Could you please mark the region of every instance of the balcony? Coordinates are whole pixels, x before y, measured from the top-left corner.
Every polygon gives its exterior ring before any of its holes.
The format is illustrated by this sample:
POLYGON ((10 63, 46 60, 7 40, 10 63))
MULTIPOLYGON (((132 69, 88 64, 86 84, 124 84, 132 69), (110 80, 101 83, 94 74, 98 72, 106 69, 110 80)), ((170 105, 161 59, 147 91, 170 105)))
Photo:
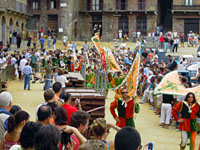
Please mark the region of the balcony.
POLYGON ((26 15, 30 16, 31 15, 27 13, 27 5, 19 2, 15 0, 7 0, 7 2, 4 1, 3 3, 1 0, 0 4, 0 8, 2 9, 4 8, 7 12, 12 13, 18 14, 21 15, 26 15))
POLYGON ((154 5, 153 6, 152 2, 134 2, 118 3, 115 4, 111 2, 103 2, 105 3, 100 3, 97 5, 93 5, 87 4, 87 6, 81 8, 83 8, 83 9, 79 11, 82 12, 148 12, 148 11, 152 12, 157 11, 156 4, 154 5))
POLYGON ((173 4, 173 11, 186 11, 190 12, 199 11, 200 9, 200 1, 198 2, 199 1, 190 0, 186 1, 188 0, 183 0, 182 3, 178 4, 180 3, 177 3, 173 4))

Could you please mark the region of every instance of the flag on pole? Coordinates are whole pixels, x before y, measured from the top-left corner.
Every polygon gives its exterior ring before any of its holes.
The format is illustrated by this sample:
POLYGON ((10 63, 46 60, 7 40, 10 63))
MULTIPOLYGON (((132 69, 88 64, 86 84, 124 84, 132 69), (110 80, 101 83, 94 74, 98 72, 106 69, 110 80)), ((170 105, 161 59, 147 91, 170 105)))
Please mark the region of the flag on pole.
POLYGON ((95 35, 95 36, 91 38, 92 41, 99 54, 100 55, 104 65, 106 65, 106 60, 105 59, 106 55, 106 51, 101 48, 100 45, 100 39, 98 34, 95 35))
POLYGON ((138 84, 139 71, 140 63, 140 52, 141 48, 139 48, 139 51, 138 49, 137 54, 133 63, 131 67, 127 76, 126 77, 119 86, 114 89, 115 90, 119 89, 120 87, 125 86, 127 87, 128 96, 132 97, 135 96, 136 96, 138 84))
POLYGON ((114 55, 113 55, 111 50, 107 48, 108 49, 104 48, 106 51, 107 52, 106 57, 106 61, 109 71, 113 72, 117 71, 121 71, 122 72, 121 68, 120 67, 115 59, 114 55))
POLYGON ((169 73, 164 76, 162 80, 159 84, 154 90, 154 95, 161 94, 178 95, 185 95, 189 92, 193 92, 198 101, 199 101, 200 95, 200 85, 192 88, 184 88, 186 87, 182 84, 181 83, 179 78, 178 71, 173 71, 169 73))

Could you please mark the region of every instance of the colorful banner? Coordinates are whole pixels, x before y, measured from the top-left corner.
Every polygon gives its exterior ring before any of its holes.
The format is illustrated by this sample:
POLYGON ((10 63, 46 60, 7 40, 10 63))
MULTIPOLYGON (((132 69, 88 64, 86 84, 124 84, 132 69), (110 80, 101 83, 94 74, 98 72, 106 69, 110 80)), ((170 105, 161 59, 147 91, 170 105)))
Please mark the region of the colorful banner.
POLYGON ((189 92, 193 92, 195 95, 198 101, 199 101, 200 95, 200 85, 192 88, 185 88, 185 86, 181 84, 178 73, 178 71, 173 71, 169 73, 164 76, 162 80, 159 84, 155 89, 154 91, 154 95, 161 94, 178 95, 185 95, 189 92))
POLYGON ((120 67, 115 59, 114 55, 113 55, 111 50, 107 48, 108 49, 104 48, 105 49, 107 53, 106 56, 106 60, 107 66, 109 71, 112 72, 121 71, 122 72, 121 68, 120 67))
POLYGON ((139 51, 138 51, 134 61, 130 69, 128 74, 121 84, 113 90, 116 90, 121 87, 123 86, 127 86, 127 90, 128 94, 130 97, 135 96, 136 96, 138 84, 139 71, 140 63, 140 52, 141 48, 139 48, 139 51))
POLYGON ((106 55, 106 51, 101 48, 100 45, 100 39, 98 34, 95 35, 95 36, 91 38, 92 41, 95 46, 95 47, 97 50, 99 54, 100 55, 104 65, 106 65, 106 60, 105 59, 106 55))

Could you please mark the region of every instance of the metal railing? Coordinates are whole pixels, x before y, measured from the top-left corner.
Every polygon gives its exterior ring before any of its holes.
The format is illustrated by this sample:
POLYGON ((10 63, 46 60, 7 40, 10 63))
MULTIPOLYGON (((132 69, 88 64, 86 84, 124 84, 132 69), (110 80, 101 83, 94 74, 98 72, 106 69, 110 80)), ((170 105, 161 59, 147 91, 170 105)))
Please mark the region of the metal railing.
POLYGON ((94 71, 95 73, 95 83, 94 88, 95 90, 100 92, 100 94, 106 96, 107 84, 107 73, 100 69, 98 69, 94 71))
POLYGON ((150 10, 151 11, 155 11, 157 10, 156 3, 155 4, 155 5, 150 2, 120 2, 116 3, 110 2, 102 2, 104 3, 95 4, 91 4, 93 5, 87 4, 86 6, 82 7, 84 9, 79 11, 118 11, 122 10, 133 11, 142 11, 140 10, 146 11, 150 10))

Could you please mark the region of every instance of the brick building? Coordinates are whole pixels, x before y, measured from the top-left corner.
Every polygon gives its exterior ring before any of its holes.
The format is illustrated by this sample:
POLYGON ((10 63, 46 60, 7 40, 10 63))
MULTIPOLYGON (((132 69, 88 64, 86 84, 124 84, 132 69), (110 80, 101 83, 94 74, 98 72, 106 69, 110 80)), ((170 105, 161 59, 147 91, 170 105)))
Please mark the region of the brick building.
POLYGON ((156 29, 157 23, 157 1, 153 0, 98 0, 82 0, 79 8, 79 21, 80 27, 86 26, 84 28, 80 28, 79 31, 80 35, 79 36, 80 39, 87 39, 91 37, 97 29, 99 30, 103 40, 110 40, 118 38, 118 33, 120 29, 124 32, 122 33, 129 35, 129 37, 132 37, 132 32, 140 30, 145 36, 149 32, 151 32, 156 29))
POLYGON ((200 0, 174 0, 173 5, 172 13, 173 15, 173 30, 179 32, 177 33, 184 32, 186 36, 190 31, 199 33, 200 23, 200 0))
POLYGON ((27 5, 26 0, 0 0, 0 41, 3 41, 4 45, 9 39, 9 32, 13 32, 14 30, 21 34, 26 30, 26 27, 27 19, 32 16, 31 15, 27 13, 27 5))
POLYGON ((52 31, 56 34, 55 35, 61 38, 63 35, 67 35, 69 39, 75 39, 77 34, 73 29, 78 27, 77 26, 78 7, 78 3, 73 0, 28 0, 29 13, 33 14, 33 16, 28 22, 28 27, 29 31, 39 31, 42 27, 44 30, 45 34, 46 34, 48 30, 52 31))

